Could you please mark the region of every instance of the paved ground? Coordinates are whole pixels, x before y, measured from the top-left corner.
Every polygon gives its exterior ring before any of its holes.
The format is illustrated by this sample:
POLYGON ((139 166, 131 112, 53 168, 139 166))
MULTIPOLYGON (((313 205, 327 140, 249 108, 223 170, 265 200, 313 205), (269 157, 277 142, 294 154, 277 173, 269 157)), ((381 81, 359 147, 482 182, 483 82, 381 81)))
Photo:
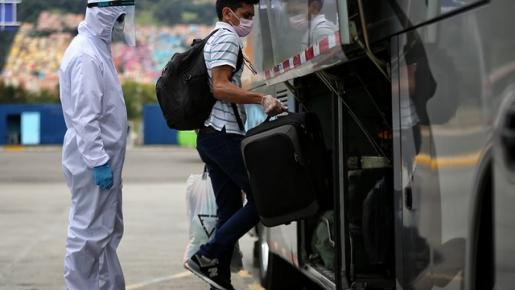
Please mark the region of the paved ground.
MULTIPOLYGON (((137 290, 182 289, 186 290, 209 289, 182 268, 182 257, 187 238, 187 224, 185 218, 185 181, 189 174, 201 172, 202 166, 195 152, 187 149, 168 148, 129 149, 126 163, 124 192, 125 236, 119 250, 120 259, 124 268, 128 290, 137 290)), ((60 150, 55 148, 48 148, 19 152, 0 150, 0 290, 57 290, 64 289, 62 276, 67 214, 70 196, 60 170, 60 150)), ((255 270, 251 267, 252 259, 251 255, 253 240, 246 236, 241 243, 245 258, 244 262, 247 272, 242 272, 233 278, 236 289, 260 289, 253 277, 255 270)))

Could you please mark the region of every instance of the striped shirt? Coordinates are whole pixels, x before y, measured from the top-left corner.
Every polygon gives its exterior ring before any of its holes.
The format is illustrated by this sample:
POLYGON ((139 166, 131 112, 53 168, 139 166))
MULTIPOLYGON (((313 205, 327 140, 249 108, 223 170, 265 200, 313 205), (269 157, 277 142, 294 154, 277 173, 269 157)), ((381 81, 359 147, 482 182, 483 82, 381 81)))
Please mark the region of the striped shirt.
MULTIPOLYGON (((215 28, 219 30, 208 40, 204 49, 204 55, 211 85, 212 68, 229 65, 236 70, 238 57, 242 44, 240 39, 232 26, 224 22, 218 22, 215 28)), ((227 133, 245 135, 244 131, 240 130, 231 103, 218 100, 213 107, 210 117, 205 122, 205 126, 210 126, 221 132, 225 127, 227 133)), ((241 78, 243 70, 243 64, 241 69, 235 73, 232 79, 232 83, 241 88, 241 78)), ((245 124, 246 118, 245 109, 243 105, 237 105, 243 124, 245 124)))

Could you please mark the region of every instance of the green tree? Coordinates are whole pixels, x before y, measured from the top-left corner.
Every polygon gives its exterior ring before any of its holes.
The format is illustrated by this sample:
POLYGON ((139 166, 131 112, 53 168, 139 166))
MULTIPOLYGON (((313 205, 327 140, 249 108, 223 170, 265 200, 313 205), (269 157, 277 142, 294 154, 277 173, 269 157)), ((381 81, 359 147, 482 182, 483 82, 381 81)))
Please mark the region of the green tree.
POLYGON ((0 103, 25 103, 26 101, 27 93, 24 89, 15 87, 14 86, 6 85, 2 82, 0 80, 0 103))
POLYGON ((0 104, 4 104, 8 103, 12 104, 23 103, 33 104, 50 103, 58 103, 59 99, 56 93, 48 90, 43 90, 39 92, 30 92, 21 87, 16 87, 9 85, 5 85, 5 83, 0 80, 0 104))
POLYGON ((152 103, 156 102, 155 90, 153 85, 143 84, 132 81, 128 81, 123 84, 122 87, 125 99, 127 110, 129 120, 137 120, 141 119, 143 106, 145 104, 152 103))
POLYGON ((190 1, 178 0, 160 0, 156 6, 160 9, 156 9, 154 15, 163 24, 173 25, 181 23, 202 24, 210 25, 214 23, 216 19, 216 11, 214 5, 208 3, 204 4, 194 4, 190 1), (193 15, 196 17, 191 17, 193 15))
POLYGON ((16 35, 16 31, 0 31, 0 74, 4 66, 10 51, 11 45, 16 35))
POLYGON ((41 12, 47 10, 55 10, 70 13, 80 14, 85 12, 86 6, 86 1, 55 0, 48 0, 44 1, 38 0, 24 0, 18 7, 18 17, 20 21, 33 23, 36 22, 41 12))
MULTIPOLYGON (((167 24, 188 23, 197 24, 201 23, 211 25, 215 19, 216 13, 213 4, 208 2, 201 4, 195 4, 191 1, 177 0, 136 0, 137 16, 140 11, 148 21, 148 12, 153 15, 154 24, 167 24), (198 16, 193 19, 188 20, 183 18, 184 13, 198 16)), ((59 11, 68 13, 83 14, 86 9, 86 1, 54 0, 24 0, 18 8, 19 19, 24 22, 36 22, 41 12, 47 10, 59 11)))

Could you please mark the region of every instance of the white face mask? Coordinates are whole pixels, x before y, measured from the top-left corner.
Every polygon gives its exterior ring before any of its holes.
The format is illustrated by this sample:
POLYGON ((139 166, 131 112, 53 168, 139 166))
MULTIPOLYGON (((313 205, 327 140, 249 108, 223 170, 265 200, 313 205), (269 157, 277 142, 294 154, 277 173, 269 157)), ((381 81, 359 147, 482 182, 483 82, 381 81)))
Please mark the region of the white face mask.
POLYGON ((238 19, 240 23, 239 26, 235 26, 233 25, 234 28, 239 37, 245 37, 249 35, 252 30, 253 26, 253 20, 245 19, 241 18, 236 15, 236 13, 231 10, 231 13, 238 19))
POLYGON ((120 21, 117 20, 114 25, 112 35, 112 40, 115 41, 125 41, 125 36, 124 31, 125 25, 125 21, 120 22, 120 21))

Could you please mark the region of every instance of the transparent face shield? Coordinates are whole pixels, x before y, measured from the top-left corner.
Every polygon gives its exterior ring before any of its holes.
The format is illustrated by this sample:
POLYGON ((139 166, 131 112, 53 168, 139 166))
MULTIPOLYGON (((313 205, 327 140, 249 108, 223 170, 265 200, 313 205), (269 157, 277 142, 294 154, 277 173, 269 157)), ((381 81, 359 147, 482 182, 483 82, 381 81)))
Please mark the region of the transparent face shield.
POLYGON ((135 18, 135 6, 133 5, 131 6, 125 6, 123 7, 126 11, 124 22, 124 26, 123 33, 126 44, 132 47, 136 46, 136 39, 135 18))
POLYGON ((96 7, 100 8, 119 7, 124 11, 118 16, 113 28, 113 33, 118 32, 124 35, 116 38, 123 41, 128 45, 132 47, 136 46, 135 11, 135 0, 121 0, 119 1, 100 1, 88 4, 88 8, 96 7))

